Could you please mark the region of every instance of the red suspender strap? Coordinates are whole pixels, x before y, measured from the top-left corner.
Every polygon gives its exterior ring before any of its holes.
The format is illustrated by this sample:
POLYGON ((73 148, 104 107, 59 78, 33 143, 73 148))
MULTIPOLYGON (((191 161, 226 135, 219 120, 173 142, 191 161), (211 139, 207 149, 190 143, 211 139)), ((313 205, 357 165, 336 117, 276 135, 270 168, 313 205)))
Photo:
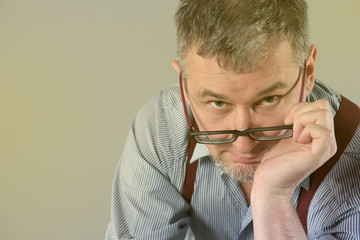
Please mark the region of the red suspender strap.
POLYGON ((341 95, 342 98, 340 107, 336 114, 334 119, 335 133, 337 146, 337 150, 336 154, 310 176, 310 188, 308 191, 305 189, 301 189, 297 209, 300 220, 303 226, 306 233, 307 233, 307 220, 308 210, 311 200, 317 189, 329 171, 330 171, 342 154, 347 146, 356 130, 359 123, 360 115, 360 109, 358 106, 347 99, 341 95))
POLYGON ((194 140, 190 137, 188 149, 188 153, 186 167, 185 179, 182 191, 182 194, 189 204, 190 204, 192 196, 194 189, 195 180, 196 176, 196 172, 198 163, 198 161, 191 163, 190 162, 196 144, 194 140))

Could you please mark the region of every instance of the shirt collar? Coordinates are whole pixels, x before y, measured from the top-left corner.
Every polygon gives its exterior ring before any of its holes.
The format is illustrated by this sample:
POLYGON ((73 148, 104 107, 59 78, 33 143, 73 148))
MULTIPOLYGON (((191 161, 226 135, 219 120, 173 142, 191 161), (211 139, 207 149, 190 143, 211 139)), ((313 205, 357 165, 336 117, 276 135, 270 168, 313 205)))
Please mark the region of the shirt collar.
POLYGON ((211 156, 211 154, 206 145, 204 144, 200 144, 196 143, 193 154, 191 158, 190 163, 192 163, 199 159, 204 157, 211 156))
POLYGON ((311 189, 310 188, 310 176, 306 177, 299 185, 301 187, 306 189, 307 190, 311 189))

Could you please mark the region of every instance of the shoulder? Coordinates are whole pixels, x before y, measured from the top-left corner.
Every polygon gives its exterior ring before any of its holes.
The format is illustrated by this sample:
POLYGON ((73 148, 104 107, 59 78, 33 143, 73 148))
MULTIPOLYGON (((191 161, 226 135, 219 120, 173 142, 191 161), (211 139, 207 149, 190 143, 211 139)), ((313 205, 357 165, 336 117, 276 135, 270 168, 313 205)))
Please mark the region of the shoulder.
MULTIPOLYGON (((356 219, 360 219, 360 170, 360 125, 358 121, 355 132, 351 137, 351 140, 342 155, 320 185, 311 202, 309 210, 309 222, 308 226, 311 226, 312 231, 319 234, 344 231, 348 224, 353 224, 356 219)), ((329 101, 334 117, 338 111, 341 103, 341 95, 320 81, 317 81, 312 92, 308 97, 308 101, 314 101, 318 99, 326 99, 329 101)))
MULTIPOLYGON (((345 234, 354 234, 355 229, 349 227, 360 223, 360 139, 360 126, 358 123, 357 129, 342 155, 320 185, 311 202, 309 210, 308 225, 312 233, 318 236, 325 234, 335 234, 341 232, 345 234)), ((360 235, 360 232, 355 233, 360 235)))
POLYGON ((167 146, 173 149, 173 146, 168 146, 175 143, 172 141, 185 141, 187 130, 180 94, 179 85, 177 84, 170 88, 162 91, 148 101, 137 113, 133 122, 133 129, 136 135, 146 137, 145 141, 151 142, 156 146, 167 146))
POLYGON ((360 139, 360 125, 358 122, 357 128, 351 140, 347 146, 345 150, 338 161, 333 168, 329 173, 328 180, 328 184, 337 200, 340 204, 355 198, 357 199, 358 203, 360 203, 360 139))
POLYGON ((337 139, 339 138, 340 144, 347 138, 340 135, 347 133, 352 132, 352 136, 350 136, 350 141, 346 146, 342 154, 336 163, 326 177, 320 187, 328 188, 327 190, 323 189, 325 194, 333 194, 333 199, 336 200, 337 204, 341 204, 351 199, 356 198, 360 203, 360 124, 359 119, 354 119, 355 115, 353 115, 351 120, 347 119, 349 110, 353 114, 353 109, 349 109, 349 105, 340 106, 345 100, 341 95, 330 88, 323 83, 318 82, 316 89, 315 87, 316 93, 312 96, 322 96, 322 98, 330 99, 330 104, 334 112, 335 118, 335 124, 337 139))
POLYGON ((163 118, 167 115, 172 111, 181 107, 181 102, 179 90, 179 85, 177 84, 169 88, 161 91, 146 102, 139 110, 136 115, 136 120, 141 119, 145 120, 150 118, 151 119, 157 116, 163 118))
POLYGON ((127 143, 130 142, 133 150, 124 149, 124 152, 130 151, 132 152, 136 151, 141 157, 142 161, 146 161, 152 166, 171 179, 177 178, 175 173, 181 166, 187 146, 187 131, 186 122, 181 102, 181 98, 178 83, 168 89, 162 91, 148 101, 137 113, 134 119, 127 143))
POLYGON ((352 198, 358 198, 360 204, 360 140, 360 124, 357 124, 357 129, 353 135, 351 140, 340 157, 339 159, 327 175, 316 193, 316 195, 328 196, 332 195, 331 198, 338 204, 345 202, 352 198))
POLYGON ((315 84, 313 89, 307 98, 307 101, 312 102, 321 99, 326 99, 329 103, 332 110, 333 115, 334 117, 336 113, 339 108, 341 101, 341 97, 340 93, 339 93, 323 82, 319 81, 321 80, 315 79, 315 84))

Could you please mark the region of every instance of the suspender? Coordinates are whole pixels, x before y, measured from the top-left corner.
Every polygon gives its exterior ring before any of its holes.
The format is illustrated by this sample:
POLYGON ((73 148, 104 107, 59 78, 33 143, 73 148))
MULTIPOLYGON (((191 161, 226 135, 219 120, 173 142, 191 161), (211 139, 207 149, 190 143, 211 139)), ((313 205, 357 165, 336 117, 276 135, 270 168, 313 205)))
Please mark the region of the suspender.
POLYGON ((191 158, 196 144, 194 140, 190 137, 188 149, 188 154, 187 159, 186 170, 185 179, 182 191, 182 194, 189 204, 191 201, 192 195, 193 193, 197 167, 198 165, 198 161, 196 161, 192 163, 190 163, 191 158))
POLYGON ((299 217, 305 231, 307 234, 307 220, 308 210, 311 200, 317 189, 329 171, 330 171, 342 154, 347 146, 356 130, 359 123, 360 115, 360 109, 358 106, 342 96, 341 104, 339 109, 334 119, 335 133, 337 146, 337 150, 336 154, 310 176, 310 188, 307 192, 306 188, 301 190, 298 202, 298 208, 297 208, 299 217))
MULTIPOLYGON (((327 174, 332 168, 340 157, 350 141, 358 126, 360 117, 360 108, 345 97, 341 96, 341 104, 339 110, 338 110, 334 119, 336 141, 337 143, 337 150, 336 154, 310 176, 310 190, 301 189, 297 208, 300 220, 306 232, 307 232, 307 218, 308 210, 311 200, 317 189, 327 174)), ((198 162, 190 163, 191 158, 196 144, 194 140, 190 138, 188 151, 185 180, 182 192, 182 194, 186 200, 190 203, 192 197, 196 175, 196 173, 198 162)))

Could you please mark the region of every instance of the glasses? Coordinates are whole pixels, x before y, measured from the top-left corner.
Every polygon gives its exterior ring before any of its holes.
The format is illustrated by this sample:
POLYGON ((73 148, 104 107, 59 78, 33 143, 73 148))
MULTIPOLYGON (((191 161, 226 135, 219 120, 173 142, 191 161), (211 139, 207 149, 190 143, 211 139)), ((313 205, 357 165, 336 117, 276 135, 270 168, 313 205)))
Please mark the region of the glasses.
MULTIPOLYGON (((190 137, 194 139, 196 143, 205 144, 224 144, 234 142, 240 136, 247 136, 254 140, 261 141, 266 141, 279 140, 293 137, 293 125, 288 125, 268 127, 256 128, 251 128, 243 131, 233 130, 211 131, 199 131, 195 121, 194 126, 192 126, 188 113, 186 106, 183 85, 183 81, 181 73, 179 77, 181 95, 185 116, 190 137)), ((299 102, 302 102, 303 95, 306 76, 306 66, 304 63, 304 69, 300 94, 299 102)), ((292 87, 288 92, 289 93, 293 90, 299 81, 301 74, 302 68, 300 68, 298 77, 295 83, 292 87)))

